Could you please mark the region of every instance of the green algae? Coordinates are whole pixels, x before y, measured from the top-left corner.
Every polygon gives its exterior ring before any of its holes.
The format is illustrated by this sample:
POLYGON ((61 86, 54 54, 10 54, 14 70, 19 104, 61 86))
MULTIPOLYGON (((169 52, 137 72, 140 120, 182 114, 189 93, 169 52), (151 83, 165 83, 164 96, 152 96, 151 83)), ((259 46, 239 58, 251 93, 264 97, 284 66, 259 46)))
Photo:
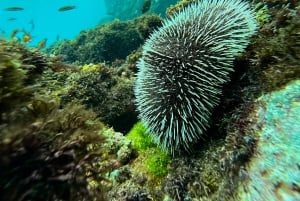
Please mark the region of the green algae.
POLYGON ((136 148, 139 152, 148 148, 154 147, 156 146, 153 141, 153 140, 147 133, 146 129, 140 121, 136 123, 126 136, 126 137, 132 141, 134 148, 136 148))
POLYGON ((150 173, 153 177, 157 177, 158 178, 166 176, 168 172, 167 166, 170 161, 170 159, 169 155, 158 147, 156 145, 151 137, 147 134, 147 130, 142 123, 143 122, 137 122, 126 136, 126 137, 132 141, 133 146, 137 151, 140 158, 144 158, 145 160, 143 166, 145 167, 146 171, 150 173))
POLYGON ((270 22, 271 20, 271 14, 270 16, 269 11, 267 5, 266 5, 261 2, 260 2, 255 5, 255 16, 258 23, 260 27, 261 27, 266 24, 270 22))

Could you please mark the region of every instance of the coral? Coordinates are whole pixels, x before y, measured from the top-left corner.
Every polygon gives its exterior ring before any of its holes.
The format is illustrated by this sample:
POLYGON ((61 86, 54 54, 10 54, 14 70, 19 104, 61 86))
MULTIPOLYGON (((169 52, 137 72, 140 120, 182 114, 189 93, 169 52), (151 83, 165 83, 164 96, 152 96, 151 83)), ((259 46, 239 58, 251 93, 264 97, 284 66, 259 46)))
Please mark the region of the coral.
POLYGON ((230 79, 229 74, 234 70, 232 66, 234 58, 240 54, 248 44, 250 37, 254 34, 256 27, 256 22, 247 3, 238 1, 234 2, 230 1, 217 1, 213 0, 208 2, 201 2, 190 6, 172 18, 164 22, 163 26, 152 34, 143 47, 143 55, 138 64, 139 70, 135 87, 136 102, 140 118, 145 125, 149 130, 156 142, 172 154, 181 150, 190 151, 192 144, 196 143, 208 126, 213 108, 218 104, 222 86, 230 79))
POLYGON ((300 158, 298 153, 300 146, 300 140, 299 136, 300 130, 300 118, 299 114, 300 110, 300 80, 295 80, 280 90, 261 96, 256 102, 256 109, 251 116, 255 121, 248 129, 252 131, 257 139, 256 148, 253 156, 248 163, 245 170, 245 176, 238 189, 237 200, 254 200, 258 201, 267 200, 300 200, 300 196, 299 192, 300 186, 300 179, 299 170, 300 158))

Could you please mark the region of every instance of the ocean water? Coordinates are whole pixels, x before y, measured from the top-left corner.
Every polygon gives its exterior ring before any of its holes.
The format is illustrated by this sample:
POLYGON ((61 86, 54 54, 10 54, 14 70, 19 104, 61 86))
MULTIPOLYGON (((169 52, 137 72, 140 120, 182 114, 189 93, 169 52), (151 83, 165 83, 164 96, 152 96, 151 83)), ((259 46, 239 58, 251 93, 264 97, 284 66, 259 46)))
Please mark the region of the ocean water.
MULTIPOLYGON (((80 33, 81 30, 91 28, 97 25, 102 19, 106 17, 106 10, 104 0, 67 0, 63 1, 57 0, 13 0, 15 1, 7 0, 0 0, 0 36, 10 40, 12 31, 17 29, 26 31, 31 35, 32 39, 27 45, 30 46, 36 46, 41 40, 47 39, 46 47, 58 40, 67 39, 71 39, 80 33), (64 6, 68 6, 71 5, 75 5, 75 9, 61 12, 57 10, 64 6), (5 11, 9 7, 21 7, 25 10, 17 11, 5 11)), ((21 39, 23 33, 20 32, 15 36, 21 39)))

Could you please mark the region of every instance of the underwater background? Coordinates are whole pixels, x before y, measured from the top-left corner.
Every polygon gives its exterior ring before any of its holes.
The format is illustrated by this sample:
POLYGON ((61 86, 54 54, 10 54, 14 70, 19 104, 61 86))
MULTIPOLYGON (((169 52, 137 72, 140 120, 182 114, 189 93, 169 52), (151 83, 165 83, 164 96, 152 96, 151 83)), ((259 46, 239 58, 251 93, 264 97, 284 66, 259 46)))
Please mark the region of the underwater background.
POLYGON ((1 0, 0 13, 1 33, 4 37, 9 38, 12 31, 16 29, 24 30, 30 33, 32 37, 32 42, 29 44, 33 46, 38 44, 38 42, 46 38, 48 43, 50 44, 60 39, 72 39, 82 30, 94 27, 104 18, 107 16, 104 0, 98 1, 94 0, 82 1, 78 0, 68 1, 56 1, 30 0, 26 1, 16 0, 17 1, 1 0), (63 6, 67 6, 69 5, 73 5, 77 8, 63 12, 57 10, 63 6), (23 8, 25 10, 15 11, 8 11, 4 9, 14 6, 23 8))
POLYGON ((82 201, 86 200, 115 201, 300 201, 300 76, 300 2, 296 0, 105 0, 68 0, 64 1, 30 0, 0 0, 0 200, 19 201, 82 201))

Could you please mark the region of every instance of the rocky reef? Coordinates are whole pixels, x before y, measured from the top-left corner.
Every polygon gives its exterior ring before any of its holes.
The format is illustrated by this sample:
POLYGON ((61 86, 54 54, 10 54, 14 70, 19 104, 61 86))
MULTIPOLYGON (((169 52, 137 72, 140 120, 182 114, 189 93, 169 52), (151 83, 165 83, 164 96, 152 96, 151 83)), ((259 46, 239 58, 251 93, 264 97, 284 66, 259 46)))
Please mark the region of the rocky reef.
POLYGON ((146 11, 150 13, 152 13, 165 17, 165 12, 166 8, 173 4, 174 4, 178 1, 176 0, 170 0, 166 1, 162 0, 138 0, 134 1, 126 0, 105 0, 107 13, 111 19, 118 18, 116 19, 125 20, 130 20, 135 18, 141 15, 146 11), (150 7, 146 9, 145 8, 150 1, 150 7))
POLYGON ((300 147, 300 139, 298 135, 300 132, 300 125, 296 122, 300 122, 299 114, 300 110, 300 79, 290 83, 280 90, 264 95, 256 100, 256 108, 254 113, 250 117, 256 120, 250 128, 254 132, 253 135, 256 136, 256 148, 252 158, 245 166, 245 177, 239 186, 238 193, 239 200, 296 200, 300 199, 299 187, 300 177, 299 172, 300 156, 296 154, 300 147))
POLYGON ((88 108, 93 110, 101 120, 103 122, 110 126, 114 126, 115 130, 127 133, 131 127, 137 120, 137 115, 135 111, 133 88, 134 83, 131 75, 126 73, 127 72, 116 68, 112 68, 104 64, 90 64, 79 66, 79 72, 72 73, 66 80, 65 94, 62 95, 61 100, 62 105, 65 105, 73 101, 79 102, 88 108))
POLYGON ((156 16, 146 16, 127 22, 116 21, 81 33, 74 41, 68 41, 54 46, 48 56, 36 49, 26 47, 17 41, 0 40, 0 200, 114 200, 118 201, 131 200, 197 201, 202 200, 227 201, 250 200, 299 200, 299 158, 297 154, 299 147, 299 123, 300 35, 300 5, 298 1, 267 0, 262 4, 254 0, 252 6, 256 11, 259 29, 242 55, 235 59, 231 81, 224 86, 220 103, 212 113, 212 125, 192 148, 193 152, 188 156, 184 154, 172 157, 157 147, 141 123, 137 122, 132 89, 135 81, 136 62, 141 55, 141 44, 154 28, 161 25, 161 19, 156 16), (114 45, 107 42, 129 39, 126 30, 130 30, 138 39, 135 45, 127 47, 127 43, 119 43, 122 54, 116 53, 114 45), (94 41, 97 32, 102 39, 94 41), (88 47, 101 47, 96 52, 88 47))
MULTIPOLYGON (((50 59, 34 50, 29 49, 15 41, 9 42, 1 40, 0 51, 1 71, 1 94, 0 105, 1 109, 0 134, 1 155, 0 160, 0 184, 1 200, 39 200, 72 199, 76 196, 79 200, 85 197, 91 197, 93 193, 88 190, 88 178, 99 178, 99 174, 102 170, 94 172, 93 168, 100 160, 102 153, 101 145, 104 141, 104 136, 100 133, 103 127, 102 123, 96 120, 93 112, 85 110, 83 106, 71 104, 62 109, 59 108, 59 98, 56 97, 44 91, 38 81, 46 69, 50 69, 51 63, 50 59)), ((93 194, 100 199, 101 194, 93 194)))
POLYGON ((64 40, 57 43, 48 49, 49 53, 62 56, 65 62, 81 64, 111 62, 124 59, 131 53, 140 47, 144 41, 154 29, 161 25, 161 18, 156 15, 145 15, 130 21, 123 22, 118 20, 115 20, 111 23, 100 25, 95 28, 81 32, 77 38, 73 40, 64 40))

